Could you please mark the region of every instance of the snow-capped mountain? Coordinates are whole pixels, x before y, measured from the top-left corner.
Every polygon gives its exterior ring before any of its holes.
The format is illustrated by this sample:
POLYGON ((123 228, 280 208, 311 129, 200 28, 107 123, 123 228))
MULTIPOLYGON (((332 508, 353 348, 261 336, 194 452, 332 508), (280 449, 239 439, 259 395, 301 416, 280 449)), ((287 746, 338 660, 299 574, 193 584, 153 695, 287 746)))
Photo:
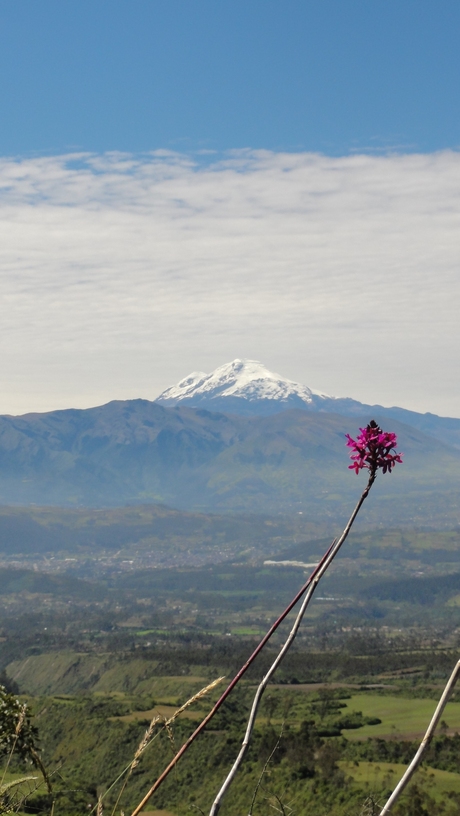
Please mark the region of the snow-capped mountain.
POLYGON ((210 374, 194 372, 174 386, 170 387, 159 396, 156 401, 166 406, 185 405, 212 411, 250 416, 266 416, 290 409, 299 409, 312 412, 331 413, 347 416, 358 416, 364 420, 379 417, 389 417, 403 422, 453 447, 460 448, 460 419, 441 417, 429 413, 421 414, 398 407, 364 404, 351 398, 334 397, 290 380, 270 371, 259 361, 237 359, 216 369, 210 374))
POLYGON ((316 410, 321 410, 320 404, 335 399, 326 394, 285 378, 269 370, 260 361, 236 359, 215 369, 210 375, 200 372, 193 372, 176 385, 169 388, 158 397, 156 401, 168 405, 184 404, 196 407, 200 406, 215 410, 234 411, 247 414, 273 413, 290 408, 310 408, 316 410))

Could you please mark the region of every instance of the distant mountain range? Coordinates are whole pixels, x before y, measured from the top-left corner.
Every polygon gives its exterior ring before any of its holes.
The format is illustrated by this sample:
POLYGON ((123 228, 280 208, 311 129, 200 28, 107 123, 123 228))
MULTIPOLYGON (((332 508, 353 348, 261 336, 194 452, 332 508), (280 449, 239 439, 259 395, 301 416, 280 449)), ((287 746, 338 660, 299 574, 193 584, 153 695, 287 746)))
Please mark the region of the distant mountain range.
MULTIPOLYGON (((206 409, 203 402, 192 408, 176 393, 187 390, 182 383, 153 402, 142 400, 115 401, 96 408, 0 417, 0 503, 103 507, 153 502, 167 504, 181 509, 219 512, 304 513, 314 520, 344 517, 365 481, 348 470, 349 459, 345 445, 345 433, 353 433, 372 418, 397 433, 406 463, 379 479, 380 502, 368 501, 367 518, 390 525, 398 523, 454 525, 460 523, 460 450, 438 439, 440 435, 459 434, 460 420, 450 420, 393 409, 369 410, 355 401, 337 400, 298 386, 295 396, 304 398, 301 409, 292 409, 287 383, 271 375, 256 387, 250 377, 229 396, 222 387, 217 401, 240 400, 236 405, 256 407, 258 388, 265 386, 262 399, 276 401, 277 392, 285 409, 267 414, 266 404, 260 405, 262 415, 241 415, 206 409), (398 411, 428 427, 423 431, 398 419, 391 412, 398 411), (336 407, 354 403, 349 415, 342 415, 336 407), (250 389, 254 399, 241 396, 250 389), (329 405, 335 406, 334 414, 324 409, 329 405), (307 408, 310 404, 322 405, 322 409, 307 408)), ((204 389, 197 378, 193 389, 204 389)), ((242 372, 255 364, 242 363, 242 372)), ((196 397, 188 391, 185 400, 196 397)), ((211 396, 206 406, 216 404, 211 396)))
POLYGON ((338 398, 287 379, 270 371, 259 361, 238 359, 219 367, 210 374, 194 372, 162 393, 156 401, 165 406, 180 405, 247 416, 265 416, 291 409, 298 409, 312 412, 333 413, 351 417, 377 414, 401 421, 449 445, 460 449, 460 419, 440 417, 430 413, 423 414, 397 407, 364 404, 351 398, 338 398))

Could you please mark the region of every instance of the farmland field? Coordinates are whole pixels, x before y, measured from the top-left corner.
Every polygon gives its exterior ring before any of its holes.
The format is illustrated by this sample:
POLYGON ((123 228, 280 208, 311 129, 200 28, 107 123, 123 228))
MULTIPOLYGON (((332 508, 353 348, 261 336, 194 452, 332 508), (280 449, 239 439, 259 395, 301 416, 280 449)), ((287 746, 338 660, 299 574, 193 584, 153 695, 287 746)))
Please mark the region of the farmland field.
MULTIPOLYGON (((436 707, 436 701, 431 699, 409 699, 401 697, 393 697, 385 695, 357 694, 347 701, 347 711, 362 711, 364 716, 375 717, 383 721, 378 725, 365 725, 358 729, 343 729, 347 739, 364 739, 368 737, 392 737, 400 739, 413 739, 423 735, 430 721, 436 707)), ((460 702, 447 703, 443 718, 451 730, 460 730, 460 702)))

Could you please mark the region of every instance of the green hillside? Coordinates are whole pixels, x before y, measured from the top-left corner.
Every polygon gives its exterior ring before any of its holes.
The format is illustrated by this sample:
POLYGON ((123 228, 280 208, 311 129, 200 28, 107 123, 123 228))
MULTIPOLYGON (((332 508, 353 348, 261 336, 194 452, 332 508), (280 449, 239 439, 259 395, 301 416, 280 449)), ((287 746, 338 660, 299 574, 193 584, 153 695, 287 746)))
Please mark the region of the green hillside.
MULTIPOLYGON (((334 816, 354 816, 361 814, 370 797, 383 804, 416 750, 415 731, 423 731, 436 703, 403 686, 379 695, 368 691, 353 694, 345 687, 295 687, 269 688, 257 721, 251 745, 230 793, 223 801, 222 814, 235 816, 248 809, 257 790, 253 814, 260 816, 279 803, 288 811, 334 816), (391 738, 382 740, 390 728, 391 738), (398 734, 393 727, 393 720, 397 720, 398 734)), ((150 693, 114 692, 88 692, 29 698, 40 735, 41 753, 50 771, 59 770, 52 778, 55 816, 80 816, 103 795, 105 809, 111 812, 122 784, 114 782, 128 766, 152 718, 160 716, 153 738, 122 795, 121 806, 125 813, 133 809, 216 698, 218 690, 194 704, 166 730, 163 717, 172 717, 180 704, 185 703, 204 680, 194 677, 153 677, 150 693)), ((217 714, 211 727, 200 736, 150 802, 150 813, 184 815, 197 808, 206 813, 237 753, 254 688, 246 683, 217 714)), ((429 748, 424 762, 394 813, 404 815, 413 801, 418 805, 412 816, 455 816, 460 799, 460 776, 458 772, 459 733, 439 733, 429 748)), ((32 796, 27 809, 49 815, 52 800, 44 791, 32 796)), ((459 702, 453 702, 445 712, 454 727, 459 721, 459 702)))

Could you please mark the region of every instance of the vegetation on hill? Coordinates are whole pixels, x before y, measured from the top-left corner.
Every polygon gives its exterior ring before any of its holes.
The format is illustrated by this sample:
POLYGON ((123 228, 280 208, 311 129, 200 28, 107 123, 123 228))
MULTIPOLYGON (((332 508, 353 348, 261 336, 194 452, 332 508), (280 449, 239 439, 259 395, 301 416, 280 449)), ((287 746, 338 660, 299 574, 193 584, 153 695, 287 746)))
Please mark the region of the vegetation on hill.
MULTIPOLYGON (((388 688, 359 691, 335 684, 307 687, 288 685, 270 687, 256 726, 255 737, 231 795, 224 802, 221 813, 236 816, 249 807, 255 793, 254 816, 278 805, 288 813, 359 816, 366 801, 382 802, 414 752, 416 732, 423 731, 435 700, 425 698, 426 687, 400 676, 388 688), (390 727, 399 711, 399 733, 390 727), (413 713, 404 720, 404 706, 413 713)), ((112 784, 130 764, 153 717, 159 717, 154 739, 134 769, 119 805, 126 813, 134 807, 209 706, 212 700, 195 702, 168 730, 161 724, 205 682, 204 677, 155 675, 150 678, 155 694, 129 691, 89 692, 83 687, 75 688, 73 694, 28 698, 35 711, 35 721, 40 733, 41 754, 54 780, 52 797, 43 789, 29 798, 27 812, 49 813, 53 799, 55 815, 82 816, 104 795, 104 813, 111 812, 122 783, 112 784)), ((217 788, 237 752, 251 694, 251 684, 244 684, 216 717, 211 729, 203 734, 156 795, 151 807, 183 816, 199 809, 206 813, 217 788)), ((414 798, 422 809, 413 811, 413 816, 429 813, 435 816, 454 816, 460 803, 460 776, 458 772, 459 735, 451 732, 460 718, 460 702, 452 702, 439 736, 432 742, 424 766, 395 813, 409 813, 414 798)), ((138 670, 131 658, 133 675, 138 670)))
MULTIPOLYGON (((299 581, 301 569, 228 564, 211 567, 118 573, 105 580, 106 595, 86 596, 63 605, 59 581, 35 585, 14 582, 14 577, 3 572, 0 660, 33 709, 40 736, 41 755, 53 779, 53 796, 42 786, 26 801, 27 812, 49 814, 54 800, 54 816, 83 816, 131 761, 153 716, 167 717, 218 673, 231 676, 250 652, 257 628, 262 627, 299 581), (37 613, 25 612, 21 598, 37 604, 37 613), (13 586, 19 594, 7 594, 13 586)), ((223 804, 222 815, 236 816, 249 807, 255 791, 254 816, 276 807, 293 814, 313 813, 331 816, 358 816, 383 801, 414 751, 416 735, 424 730, 445 678, 458 658, 459 609, 443 594, 432 599, 430 610, 438 610, 438 628, 423 620, 403 632, 366 616, 367 601, 360 607, 362 618, 347 626, 336 616, 346 608, 318 601, 295 650, 287 656, 269 689, 256 726, 255 739, 231 795, 223 804)), ((151 807, 180 816, 207 809, 237 751, 254 682, 264 673, 274 653, 272 649, 258 660, 245 683, 157 793, 151 807)), ((418 803, 411 816, 455 816, 460 805, 460 789, 457 762, 460 699, 457 692, 445 714, 445 723, 410 791, 395 814, 407 816, 414 801, 418 803)), ((119 806, 128 814, 211 704, 212 699, 196 702, 174 725, 171 734, 162 731, 134 769, 119 806)), ((395 557, 405 533, 384 530, 376 534, 362 533, 353 545, 365 552, 374 547, 391 550, 395 557)), ((427 550, 427 532, 407 536, 408 557, 427 550)), ((363 586, 363 594, 381 577, 370 574, 365 579, 348 575, 348 588, 363 586)), ((437 540, 441 557, 455 549, 455 534, 442 533, 437 540)), ((111 813, 120 785, 106 794, 103 813, 111 813)), ((410 598, 414 616, 427 604, 423 592, 410 598)), ((388 613, 402 602, 385 598, 379 602, 388 613)), ((12 771, 23 776, 28 768, 13 760, 12 771)), ((381 559, 379 551, 373 565, 385 563, 392 571, 395 560, 381 559)))

